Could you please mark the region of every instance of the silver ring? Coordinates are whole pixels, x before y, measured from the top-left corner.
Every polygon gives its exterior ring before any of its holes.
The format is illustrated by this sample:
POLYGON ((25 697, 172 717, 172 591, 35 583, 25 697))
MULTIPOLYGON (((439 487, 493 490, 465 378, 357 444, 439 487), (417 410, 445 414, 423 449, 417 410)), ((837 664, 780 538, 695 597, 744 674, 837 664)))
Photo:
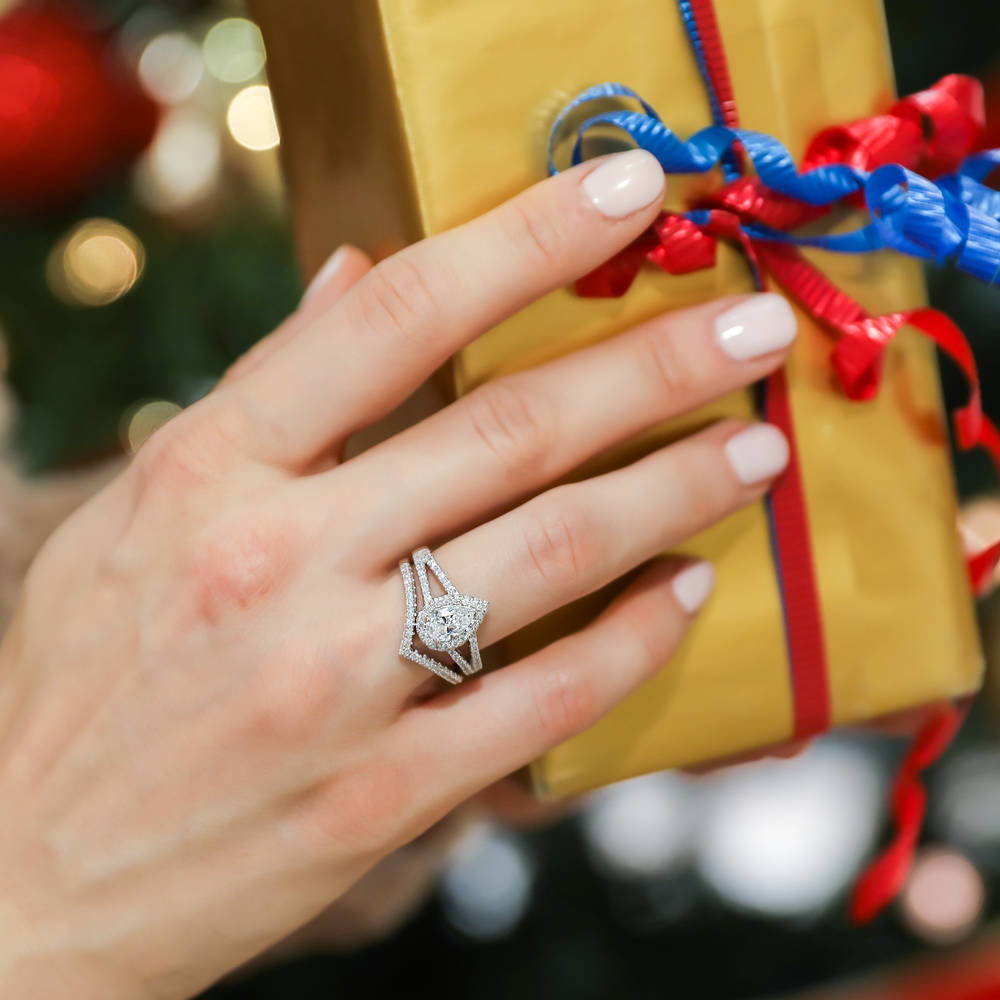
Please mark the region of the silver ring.
POLYGON ((423 666, 451 684, 459 684, 464 677, 479 672, 483 666, 476 633, 490 604, 484 599, 463 594, 452 584, 427 547, 412 552, 412 562, 403 559, 399 564, 405 592, 405 620, 399 652, 400 656, 423 666), (460 669, 461 674, 415 646, 416 638, 431 651, 446 653, 460 669), (435 576, 445 593, 439 596, 432 595, 428 571, 435 576), (421 605, 418 611, 417 590, 414 576, 419 584, 421 605), (467 644, 470 652, 466 658, 459 650, 467 644))

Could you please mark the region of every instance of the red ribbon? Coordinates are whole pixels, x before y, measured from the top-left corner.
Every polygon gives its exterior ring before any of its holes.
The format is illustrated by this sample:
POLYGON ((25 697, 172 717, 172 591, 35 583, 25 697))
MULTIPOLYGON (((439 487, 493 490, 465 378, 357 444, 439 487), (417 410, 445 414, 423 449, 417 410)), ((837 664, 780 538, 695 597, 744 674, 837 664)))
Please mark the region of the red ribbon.
POLYGON ((791 676, 793 711, 793 740, 808 739, 831 728, 831 711, 826 650, 818 587, 813 559, 805 496, 786 373, 782 367, 768 378, 764 409, 765 418, 783 431, 789 444, 789 464, 771 490, 769 499, 772 519, 772 538, 782 586, 786 639, 791 676))
MULTIPOLYGON (((780 369, 767 378, 763 399, 764 418, 782 430, 790 448, 787 467, 772 487, 768 499, 770 532, 777 572, 781 585, 786 645, 790 669, 793 710, 793 738, 801 741, 830 728, 831 713, 826 646, 804 488, 786 372, 780 369)), ((761 255, 767 248, 754 242, 741 226, 744 218, 767 216, 774 224, 796 225, 806 210, 794 200, 769 191, 755 180, 743 177, 728 183, 721 198, 704 200, 709 212, 703 228, 706 236, 738 243, 752 268, 761 290, 767 285, 761 255)), ((739 118, 712 0, 692 0, 691 6, 710 83, 720 105, 725 126, 738 128, 739 118)), ((695 246, 689 237, 670 241, 672 251, 695 246)), ((681 227, 661 225, 658 232, 679 236, 681 227)), ((714 247, 702 246, 701 259, 707 259, 710 248, 714 260, 714 247)))
POLYGON ((965 712, 950 703, 934 707, 908 749, 894 781, 891 797, 891 809, 897 833, 888 847, 869 865, 856 882, 851 902, 851 918, 857 923, 867 923, 895 898, 907 880, 925 815, 927 795, 921 780, 922 772, 939 759, 951 742, 964 721, 965 712))
MULTIPOLYGON (((871 400, 878 391, 886 346, 906 324, 926 334, 962 369, 969 386, 968 402, 953 414, 960 448, 984 447, 1000 470, 1000 433, 982 412, 980 382, 971 347, 959 328, 945 315, 928 307, 873 316, 829 281, 792 245, 751 239, 742 224, 757 223, 785 232, 826 215, 833 206, 812 206, 774 192, 752 177, 740 177, 690 207, 709 210, 702 224, 676 213, 663 213, 641 238, 576 283, 580 296, 615 297, 625 294, 646 260, 675 276, 714 266, 719 239, 737 243, 762 281, 765 268, 802 307, 837 339, 830 360, 845 396, 858 401, 871 400)), ((985 117, 981 84, 969 77, 950 74, 930 88, 898 101, 888 112, 821 131, 808 146, 802 168, 844 162, 869 171, 892 162, 932 177, 952 170, 982 142, 985 117)), ((791 453, 790 466, 771 490, 772 529, 785 606, 786 630, 792 673, 795 739, 829 729, 830 707, 821 614, 786 377, 782 370, 768 378, 765 417, 788 435, 791 453)), ((925 813, 926 795, 919 775, 944 752, 960 725, 964 713, 947 704, 934 709, 906 755, 893 787, 892 811, 896 832, 892 842, 857 881, 851 916, 860 923, 872 919, 898 892, 908 875, 925 813)), ((738 127, 738 115, 712 0, 691 0, 710 79, 727 126, 738 127)), ((970 581, 977 592, 990 580, 1000 557, 999 542, 968 559, 970 581)))

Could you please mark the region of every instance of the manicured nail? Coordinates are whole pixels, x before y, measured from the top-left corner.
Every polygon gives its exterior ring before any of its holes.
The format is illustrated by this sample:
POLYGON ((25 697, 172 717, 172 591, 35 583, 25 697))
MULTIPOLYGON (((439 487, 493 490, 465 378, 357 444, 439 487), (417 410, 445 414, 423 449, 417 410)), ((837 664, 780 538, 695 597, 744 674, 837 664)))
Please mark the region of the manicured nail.
POLYGON ((736 476, 745 484, 755 484, 774 477, 784 469, 788 462, 789 450, 786 438, 776 427, 766 424, 757 424, 733 436, 725 445, 726 456, 736 476))
POLYGON ((700 608, 713 589, 715 577, 714 568, 710 563, 702 561, 690 565, 677 574, 670 583, 678 602, 688 614, 692 614, 700 608))
POLYGON ((793 311, 785 298, 778 294, 764 293, 749 298, 718 316, 715 322, 716 335, 724 353, 737 360, 749 360, 787 347, 795 338, 797 325, 793 311))
POLYGON ((608 218, 617 219, 627 216, 650 204, 662 196, 665 182, 663 169, 653 155, 643 150, 636 149, 610 156, 607 161, 587 175, 582 184, 583 191, 600 213, 608 218))
POLYGON ((300 302, 304 303, 323 287, 341 268, 347 256, 347 250, 346 246, 341 246, 328 258, 315 275, 303 294, 300 302))

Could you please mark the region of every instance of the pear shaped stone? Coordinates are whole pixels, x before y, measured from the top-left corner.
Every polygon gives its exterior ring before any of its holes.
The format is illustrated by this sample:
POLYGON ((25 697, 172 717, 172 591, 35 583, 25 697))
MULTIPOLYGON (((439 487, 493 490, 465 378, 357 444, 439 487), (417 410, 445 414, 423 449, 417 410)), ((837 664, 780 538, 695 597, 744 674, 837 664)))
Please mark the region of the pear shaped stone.
POLYGON ((434 599, 423 608, 417 618, 416 631, 422 642, 431 649, 438 651, 449 651, 458 649, 472 638, 483 618, 485 610, 475 599, 462 600, 447 596, 434 599))

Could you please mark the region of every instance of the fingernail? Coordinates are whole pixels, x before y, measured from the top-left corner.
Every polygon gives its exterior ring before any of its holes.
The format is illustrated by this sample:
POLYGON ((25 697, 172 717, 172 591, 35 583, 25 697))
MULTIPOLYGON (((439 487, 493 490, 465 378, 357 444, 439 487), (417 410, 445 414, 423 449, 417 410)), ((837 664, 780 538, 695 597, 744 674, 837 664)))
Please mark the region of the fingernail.
POLYGON ((737 477, 745 484, 755 484, 774 477, 784 469, 788 462, 789 450, 786 438, 776 427, 766 424, 757 424, 733 436, 726 444, 724 449, 730 465, 737 477))
POLYGON ((724 352, 732 358, 738 360, 749 360, 787 347, 795 339, 797 328, 795 316, 787 300, 779 294, 764 293, 749 298, 716 318, 715 325, 717 339, 724 352))
POLYGON ((600 213, 608 218, 617 219, 627 216, 662 197, 664 186, 664 172, 658 161, 645 150, 636 149, 611 156, 607 161, 587 175, 582 184, 583 191, 600 213))
POLYGON ((700 608, 713 589, 715 577, 714 568, 709 562, 701 561, 686 567, 673 578, 671 585, 677 601, 688 614, 692 614, 700 608))
POLYGON ((347 250, 346 246, 341 246, 328 258, 315 275, 302 295, 301 302, 306 302, 317 292, 340 270, 346 257, 347 250))

